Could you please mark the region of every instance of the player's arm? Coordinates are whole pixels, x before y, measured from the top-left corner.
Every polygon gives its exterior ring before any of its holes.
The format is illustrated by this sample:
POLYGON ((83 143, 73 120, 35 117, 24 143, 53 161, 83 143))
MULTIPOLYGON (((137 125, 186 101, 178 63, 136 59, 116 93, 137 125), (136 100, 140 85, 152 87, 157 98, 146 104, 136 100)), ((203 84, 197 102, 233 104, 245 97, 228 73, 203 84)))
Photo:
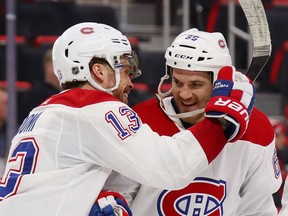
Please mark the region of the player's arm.
POLYGON ((105 183, 105 184, 102 190, 115 191, 116 191, 122 195, 124 197, 128 204, 130 206, 136 195, 140 187, 140 184, 137 182, 133 181, 133 180, 114 171, 112 171, 105 183))
MULTIPOLYGON (((235 68, 231 66, 224 66, 218 73, 217 80, 214 81, 212 96, 205 108, 205 115, 209 120, 214 119, 221 123, 224 130, 224 133, 229 142, 235 142, 243 136, 247 128, 251 112, 253 108, 255 96, 255 92, 253 84, 250 79, 240 72, 235 71, 235 68)), ((210 163, 220 152, 226 143, 222 146, 220 141, 215 145, 212 143, 208 143, 208 147, 205 142, 201 142, 202 137, 205 137, 207 133, 212 133, 213 128, 205 130, 205 134, 200 135, 193 130, 196 128, 192 128, 193 134, 200 140, 200 144, 205 152, 208 160, 210 163)), ((203 128, 209 123, 205 123, 205 125, 201 126, 201 122, 193 126, 203 128)))
MULTIPOLYGON (((113 102, 114 108, 107 112, 107 103, 103 103, 91 108, 91 112, 100 116, 93 123, 91 119, 96 119, 95 116, 90 116, 83 120, 92 122, 92 126, 85 128, 81 127, 87 135, 84 142, 94 144, 88 149, 83 149, 82 155, 84 161, 88 160, 92 162, 116 171, 140 183, 159 188, 176 189, 184 187, 192 181, 220 152, 231 137, 224 134, 222 126, 217 119, 222 119, 226 112, 232 118, 231 125, 236 124, 232 129, 237 135, 236 139, 245 132, 249 116, 242 115, 235 111, 232 106, 227 105, 224 108, 216 103, 210 103, 209 116, 194 126, 171 137, 161 136, 151 130, 147 124, 142 124, 136 113, 132 109, 121 103, 113 102), (212 111, 216 111, 222 115, 213 116, 212 111), (96 131, 100 131, 96 138, 94 135, 96 131), (101 120, 105 114, 105 121, 101 120), (94 148, 98 142, 100 146, 94 148), (102 142, 106 145, 101 147, 102 142)), ((230 74, 232 84, 231 93, 226 98, 241 105, 242 110, 249 114, 249 104, 254 98, 251 83, 239 81, 232 79, 234 74, 230 74), (242 95, 246 95, 243 104, 241 101, 243 97, 234 95, 234 91, 242 91, 242 95)), ((213 98, 220 98, 220 92, 213 98)), ((232 73, 235 71, 231 70, 227 73, 232 73)), ((217 91, 216 87, 213 91, 217 91)))

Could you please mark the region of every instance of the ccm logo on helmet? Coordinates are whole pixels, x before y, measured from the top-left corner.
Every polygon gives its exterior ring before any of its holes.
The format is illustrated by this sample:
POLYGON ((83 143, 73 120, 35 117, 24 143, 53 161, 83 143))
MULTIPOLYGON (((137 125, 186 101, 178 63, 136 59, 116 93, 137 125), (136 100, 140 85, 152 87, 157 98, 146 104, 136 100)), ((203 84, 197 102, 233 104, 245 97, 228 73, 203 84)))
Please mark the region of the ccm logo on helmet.
POLYGON ((191 59, 194 57, 190 56, 189 56, 181 54, 175 54, 174 57, 176 58, 187 59, 191 59))
POLYGON ((230 99, 226 99, 226 100, 222 98, 218 98, 218 99, 214 104, 218 106, 228 107, 228 108, 233 110, 237 112, 241 115, 246 116, 245 119, 245 121, 247 121, 249 117, 248 111, 239 103, 235 102, 237 101, 233 101, 230 99))
POLYGON ((82 28, 80 31, 84 34, 89 34, 94 32, 94 29, 91 27, 84 27, 86 28, 82 28))

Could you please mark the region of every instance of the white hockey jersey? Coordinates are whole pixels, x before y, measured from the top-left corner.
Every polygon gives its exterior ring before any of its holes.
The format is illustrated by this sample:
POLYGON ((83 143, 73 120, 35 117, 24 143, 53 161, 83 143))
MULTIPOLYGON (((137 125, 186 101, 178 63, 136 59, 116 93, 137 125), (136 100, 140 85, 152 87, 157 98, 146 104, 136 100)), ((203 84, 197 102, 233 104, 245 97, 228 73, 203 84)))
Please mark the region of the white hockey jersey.
POLYGON ((188 184, 204 168, 208 166, 209 161, 213 160, 227 142, 220 126, 207 119, 205 126, 213 128, 216 132, 206 139, 201 138, 203 133, 196 126, 173 137, 161 137, 152 131, 147 125, 143 124, 134 111, 111 95, 107 93, 95 90, 74 89, 62 92, 49 98, 38 107, 34 109, 24 121, 13 140, 9 154, 4 176, 0 181, 0 216, 17 216, 21 215, 30 216, 87 216, 91 208, 110 173, 114 170, 136 181, 155 187, 180 188, 188 184), (220 148, 213 153, 209 149, 208 140, 215 136, 223 141, 220 148), (198 141, 198 137, 201 141, 202 147, 198 141))
MULTIPOLYGON (((248 128, 245 135, 239 141, 232 143, 228 143, 217 157, 212 161, 208 167, 202 167, 201 172, 188 186, 180 190, 157 189, 144 185, 141 186, 131 206, 132 212, 137 216, 242 216, 246 215, 253 216, 273 216, 277 215, 277 210, 273 202, 272 194, 278 190, 282 181, 278 160, 275 149, 275 145, 274 132, 267 117, 258 110, 254 108, 250 119, 248 128)), ((150 125, 152 129, 162 135, 172 135, 179 131, 185 130, 180 120, 176 118, 169 118, 160 108, 156 99, 152 99, 141 103, 137 105, 133 108, 139 115, 144 122, 150 125)), ((175 112, 171 103, 171 98, 165 98, 164 103, 165 109, 171 113, 175 112)), ((206 129, 206 137, 213 131, 206 129)))

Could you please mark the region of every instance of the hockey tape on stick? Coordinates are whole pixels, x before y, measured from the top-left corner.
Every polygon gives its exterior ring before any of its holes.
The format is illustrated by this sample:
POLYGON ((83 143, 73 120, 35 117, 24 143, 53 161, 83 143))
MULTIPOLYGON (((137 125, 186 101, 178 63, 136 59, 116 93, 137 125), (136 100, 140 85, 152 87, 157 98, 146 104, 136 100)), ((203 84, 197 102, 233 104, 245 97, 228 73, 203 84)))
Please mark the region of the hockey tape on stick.
POLYGON ((253 41, 253 57, 249 67, 246 75, 254 82, 261 72, 268 60, 271 55, 271 41, 269 27, 267 20, 266 14, 261 0, 239 0, 240 5, 243 10, 247 20, 249 26, 253 41))

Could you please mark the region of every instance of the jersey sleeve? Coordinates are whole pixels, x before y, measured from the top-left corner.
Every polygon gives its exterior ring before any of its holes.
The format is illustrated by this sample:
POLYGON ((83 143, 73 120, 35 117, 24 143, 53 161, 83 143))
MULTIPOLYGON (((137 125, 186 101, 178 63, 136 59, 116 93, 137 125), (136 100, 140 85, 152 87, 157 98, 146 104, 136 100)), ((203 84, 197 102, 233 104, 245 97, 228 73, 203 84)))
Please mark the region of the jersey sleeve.
POLYGON ((131 205, 140 187, 140 185, 138 182, 134 181, 133 180, 114 171, 113 171, 108 178, 104 185, 103 190, 114 191, 116 191, 122 195, 125 199, 129 205, 131 205))
POLYGON ((214 158, 227 141, 219 124, 208 120, 188 130, 180 132, 172 137, 164 136, 160 136, 152 130, 147 124, 143 124, 134 111, 122 103, 118 102, 107 102, 83 108, 88 110, 83 111, 83 118, 79 123, 79 134, 81 134, 81 153, 83 160, 98 164, 101 166, 114 170, 140 183, 154 187, 160 188, 175 189, 181 188, 187 185, 209 164, 209 160, 214 158), (211 129, 211 133, 207 134, 203 132, 211 129), (107 106, 112 107, 107 112, 107 106), (216 148, 208 147, 210 145, 216 148))

